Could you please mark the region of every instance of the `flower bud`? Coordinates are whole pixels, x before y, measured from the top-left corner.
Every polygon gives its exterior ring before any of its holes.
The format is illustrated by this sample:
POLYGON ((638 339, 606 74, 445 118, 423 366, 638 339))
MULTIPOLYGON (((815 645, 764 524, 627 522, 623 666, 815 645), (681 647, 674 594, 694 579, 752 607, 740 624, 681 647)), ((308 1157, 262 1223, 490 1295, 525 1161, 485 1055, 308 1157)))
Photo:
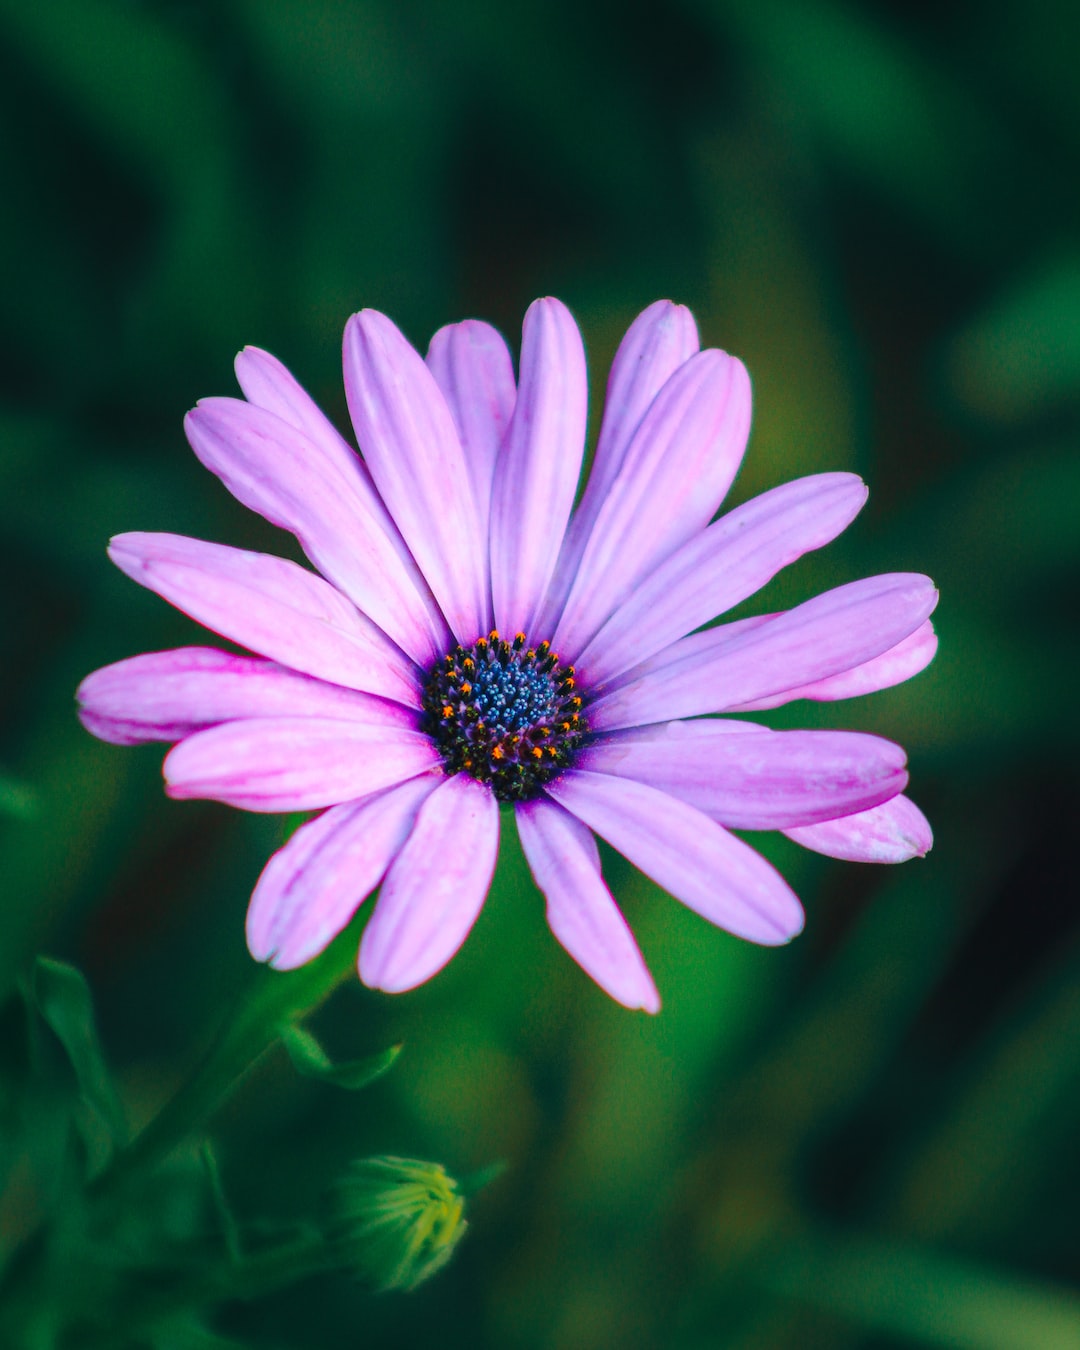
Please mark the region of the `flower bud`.
POLYGON ((446 1264, 467 1226, 463 1216, 464 1202, 456 1183, 439 1164, 391 1156, 379 1156, 354 1162, 336 1189, 336 1219, 332 1235, 343 1262, 379 1290, 413 1289, 446 1264))

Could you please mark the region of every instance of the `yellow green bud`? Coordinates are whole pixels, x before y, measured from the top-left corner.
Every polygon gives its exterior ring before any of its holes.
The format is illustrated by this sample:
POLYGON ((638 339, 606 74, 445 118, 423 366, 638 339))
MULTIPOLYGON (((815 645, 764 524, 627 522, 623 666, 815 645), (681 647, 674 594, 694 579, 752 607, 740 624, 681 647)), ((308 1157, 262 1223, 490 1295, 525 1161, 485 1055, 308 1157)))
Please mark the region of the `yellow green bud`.
POLYGON ((390 1156, 379 1156, 355 1162, 337 1188, 334 1239, 343 1261, 379 1290, 413 1289, 446 1264, 467 1226, 463 1213, 465 1203, 456 1183, 439 1164, 390 1156))

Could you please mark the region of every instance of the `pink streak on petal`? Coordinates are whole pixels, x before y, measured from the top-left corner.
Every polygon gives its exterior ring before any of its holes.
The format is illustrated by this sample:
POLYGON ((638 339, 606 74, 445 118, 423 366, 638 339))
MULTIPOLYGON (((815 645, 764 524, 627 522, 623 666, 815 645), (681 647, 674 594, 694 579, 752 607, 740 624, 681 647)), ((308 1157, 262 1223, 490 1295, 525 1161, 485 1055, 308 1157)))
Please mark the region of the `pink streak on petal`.
POLYGON ((581 769, 635 779, 684 800, 728 828, 760 830, 806 825, 863 810, 897 795, 907 784, 905 752, 891 741, 860 733, 821 731, 765 731, 755 735, 732 735, 729 729, 703 736, 693 724, 667 723, 667 732, 646 740, 603 738, 581 754, 577 762, 581 769))
POLYGON ((932 848, 933 838, 931 828, 924 815, 910 799, 901 795, 881 805, 856 814, 819 824, 784 831, 787 836, 804 847, 834 858, 858 862, 897 863, 924 856, 932 848))
POLYGON ((487 540, 491 496, 496 460, 515 407, 516 391, 512 360, 505 340, 491 325, 474 319, 443 327, 433 335, 425 360, 446 400, 460 438, 476 503, 478 523, 482 539, 487 540))
POLYGON ((683 638, 602 696, 587 709, 590 727, 596 731, 730 710, 753 703, 775 693, 836 675, 886 652, 920 627, 937 603, 937 593, 929 579, 917 574, 897 573, 868 578, 838 587, 758 624, 728 625, 683 638))
POLYGON ((578 484, 584 448, 587 413, 587 378, 582 338, 568 309, 555 299, 535 300, 526 314, 523 329, 518 397, 504 445, 496 465, 491 504, 491 569, 495 624, 502 633, 530 632, 554 571, 578 484))
POLYGON ((218 723, 247 717, 292 716, 325 717, 417 729, 419 715, 397 703, 310 678, 267 661, 208 648, 193 647, 141 655, 104 667, 84 679, 77 692, 80 719, 91 733, 116 744, 134 744, 150 741, 174 741, 218 723))
POLYGON ((370 726, 350 721, 297 717, 289 718, 254 718, 225 723, 194 734, 173 748, 163 761, 167 795, 177 799, 208 798, 253 811, 278 812, 310 810, 351 801, 441 766, 441 760, 430 740, 422 733, 394 727, 370 726))
POLYGON ((469 644, 490 626, 487 570, 476 507, 462 445, 442 392, 421 357, 387 317, 371 309, 352 316, 346 325, 343 352, 347 401, 359 444, 371 476, 458 639, 469 644))
POLYGON ((807 552, 829 543, 852 521, 865 502, 868 490, 856 475, 832 472, 798 479, 753 498, 696 535, 657 567, 612 616, 575 662, 589 687, 604 683, 757 592, 783 568, 807 552))
POLYGON ((380 630, 329 584, 291 561, 176 535, 131 533, 113 537, 108 555, 124 573, 218 634, 303 673, 415 706, 419 706, 419 671, 380 630))
POLYGON ((498 847, 499 819, 497 802, 488 788, 468 776, 460 774, 443 782, 421 806, 414 830, 388 872, 373 915, 364 932, 359 955, 359 974, 366 985, 389 992, 399 992, 422 984, 446 964, 464 941, 483 906, 493 874, 498 847))
POLYGON ((653 401, 628 448, 623 466, 599 511, 552 643, 563 656, 574 661, 612 614, 656 566, 709 522, 734 479, 744 452, 750 424, 751 400, 749 379, 740 361, 713 349, 694 356, 677 370, 653 401))
POLYGON ((660 1010, 660 998, 628 925, 601 876, 599 854, 591 832, 572 815, 550 800, 538 799, 516 805, 515 812, 521 842, 535 881, 547 900, 547 920, 558 941, 601 988, 623 1005, 654 1013, 660 1010))
POLYGON ((899 684, 921 672, 936 655, 938 640, 931 621, 927 620, 909 636, 883 654, 837 675, 778 693, 767 698, 739 706, 738 711, 776 707, 797 699, 832 701, 865 695, 899 684))
POLYGON ((247 916, 247 942, 254 959, 270 962, 277 969, 294 969, 316 956, 347 925, 364 899, 377 885, 410 833, 420 806, 442 779, 429 773, 357 801, 334 807, 304 826, 269 861, 254 890, 247 916))
POLYGON ((239 500, 271 521, 295 534, 313 565, 422 665, 446 649, 447 630, 424 579, 358 458, 341 445, 335 455, 271 412, 236 398, 204 398, 184 421, 194 453, 239 500))
POLYGON ((549 590, 536 622, 537 631, 546 634, 553 632, 561 615, 596 518, 623 463, 630 442, 650 404, 671 375, 700 348, 696 325, 689 310, 664 299, 647 307, 629 327, 617 351, 610 370, 598 443, 582 497, 570 521, 549 590))
POLYGON ((683 903, 713 923, 741 937, 765 945, 783 944, 801 931, 805 917, 797 898, 780 876, 760 855, 697 809, 657 789, 635 781, 571 769, 546 786, 546 792, 627 857, 629 861, 683 903))

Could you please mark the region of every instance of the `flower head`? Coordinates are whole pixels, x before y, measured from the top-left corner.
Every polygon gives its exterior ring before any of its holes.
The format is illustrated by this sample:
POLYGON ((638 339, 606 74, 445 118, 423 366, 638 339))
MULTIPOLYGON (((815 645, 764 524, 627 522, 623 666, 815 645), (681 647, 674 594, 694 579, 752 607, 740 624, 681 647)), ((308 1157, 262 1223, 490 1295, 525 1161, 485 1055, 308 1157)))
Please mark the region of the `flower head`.
POLYGON ((319 575, 290 561, 179 536, 126 533, 109 550, 120 569, 253 656, 198 646, 136 657, 91 674, 78 691, 84 725, 111 742, 175 741, 164 771, 170 796, 211 798, 253 811, 323 811, 272 857, 256 886, 246 923, 251 952, 281 969, 304 964, 343 929, 367 895, 382 885, 359 951, 360 978, 388 992, 413 988, 438 971, 461 945, 482 906, 495 867, 500 803, 512 811, 554 935, 597 982, 624 1004, 657 1010, 660 998, 601 872, 594 833, 707 920, 756 943, 784 943, 802 929, 802 907, 786 883, 734 830, 781 830, 806 847, 841 858, 894 863, 927 851, 932 839, 925 818, 907 798, 904 751, 873 735, 826 731, 772 731, 742 715, 798 699, 834 700, 878 690, 918 673, 934 655, 934 585, 920 574, 887 574, 840 586, 791 609, 707 627, 804 553, 828 543, 854 519, 867 494, 851 473, 816 474, 772 489, 714 520, 743 456, 750 424, 750 383, 741 362, 719 350, 702 350, 688 310, 657 301, 630 326, 612 365, 599 441, 580 501, 574 506, 586 437, 586 362, 577 326, 561 302, 543 298, 526 313, 517 381, 506 343, 489 325, 471 320, 439 330, 424 361, 384 315, 364 310, 347 323, 344 346, 345 385, 359 456, 273 356, 248 347, 235 363, 244 397, 202 400, 185 421, 194 452, 243 503, 295 534, 319 575))
POLYGON ((468 1225, 464 1217, 464 1200, 454 1179, 438 1164, 390 1156, 378 1156, 355 1162, 336 1189, 335 1221, 331 1236, 342 1262, 379 1290, 412 1290, 446 1265, 468 1225))

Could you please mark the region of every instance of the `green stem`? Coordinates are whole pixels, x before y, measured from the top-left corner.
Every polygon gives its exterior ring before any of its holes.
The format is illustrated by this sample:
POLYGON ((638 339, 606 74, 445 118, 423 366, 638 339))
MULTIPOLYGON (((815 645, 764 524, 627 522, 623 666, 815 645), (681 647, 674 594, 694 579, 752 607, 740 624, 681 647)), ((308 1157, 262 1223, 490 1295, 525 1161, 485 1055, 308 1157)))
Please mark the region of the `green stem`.
POLYGON ((88 1187, 88 1194, 96 1201, 116 1192, 134 1176, 155 1166, 198 1126, 208 1119, 240 1080, 278 1039, 281 1027, 318 1007, 354 968, 358 939, 358 924, 351 924, 320 956, 297 970, 279 973, 265 968, 257 969, 251 988, 243 995, 194 1074, 130 1144, 116 1153, 108 1166, 88 1187))

